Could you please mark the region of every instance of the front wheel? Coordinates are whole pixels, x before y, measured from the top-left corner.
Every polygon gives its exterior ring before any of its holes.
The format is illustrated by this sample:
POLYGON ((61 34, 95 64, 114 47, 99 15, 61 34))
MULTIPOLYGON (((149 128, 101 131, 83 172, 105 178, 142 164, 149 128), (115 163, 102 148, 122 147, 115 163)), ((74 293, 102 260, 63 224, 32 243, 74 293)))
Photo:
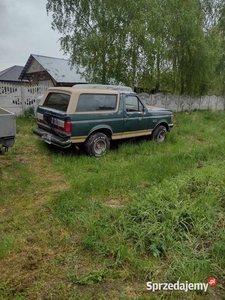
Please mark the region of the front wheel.
POLYGON ((152 140, 153 140, 158 143, 165 141, 167 133, 167 130, 165 126, 161 125, 157 126, 154 130, 152 134, 152 140))
POLYGON ((109 149, 110 143, 108 138, 104 133, 98 132, 93 134, 86 140, 85 147, 87 154, 89 154, 91 156, 99 157, 109 149))

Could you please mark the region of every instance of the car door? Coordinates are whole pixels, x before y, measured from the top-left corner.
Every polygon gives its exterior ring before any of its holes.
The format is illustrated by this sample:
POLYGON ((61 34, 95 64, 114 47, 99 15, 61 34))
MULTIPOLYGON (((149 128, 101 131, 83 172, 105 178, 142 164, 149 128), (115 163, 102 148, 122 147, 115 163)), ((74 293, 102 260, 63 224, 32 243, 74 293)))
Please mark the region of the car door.
POLYGON ((125 98, 125 103, 124 124, 124 137, 130 137, 134 136, 145 135, 145 132, 149 130, 149 119, 146 114, 146 110, 139 98, 135 95, 126 95, 125 98))

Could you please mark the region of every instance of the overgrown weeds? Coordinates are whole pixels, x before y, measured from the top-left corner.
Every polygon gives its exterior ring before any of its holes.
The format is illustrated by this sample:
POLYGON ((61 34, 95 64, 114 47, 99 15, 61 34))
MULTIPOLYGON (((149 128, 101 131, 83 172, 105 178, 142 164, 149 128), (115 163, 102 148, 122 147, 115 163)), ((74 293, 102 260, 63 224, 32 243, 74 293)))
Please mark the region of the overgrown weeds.
POLYGON ((110 150, 105 156, 99 159, 82 155, 61 152, 48 147, 32 134, 32 129, 35 125, 32 117, 21 117, 18 121, 18 134, 15 146, 0 160, 1 172, 1 194, 0 207, 1 221, 0 264, 5 271, 0 280, 1 299, 172 299, 224 299, 225 265, 225 244, 224 225, 225 190, 224 153, 225 141, 222 137, 225 125, 224 112, 207 112, 177 113, 175 127, 169 134, 166 143, 158 144, 143 139, 139 143, 127 141, 110 150), (186 293, 182 291, 167 292, 163 291, 152 293, 146 290, 146 282, 206 282, 210 276, 216 276, 218 283, 216 287, 209 287, 207 292, 193 291, 186 293))

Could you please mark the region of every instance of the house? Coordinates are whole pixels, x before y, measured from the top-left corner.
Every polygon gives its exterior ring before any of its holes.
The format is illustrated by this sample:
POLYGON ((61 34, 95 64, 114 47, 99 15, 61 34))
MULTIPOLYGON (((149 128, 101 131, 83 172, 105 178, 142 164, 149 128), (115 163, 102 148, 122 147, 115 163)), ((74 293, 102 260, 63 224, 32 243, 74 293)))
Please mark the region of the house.
POLYGON ((67 59, 56 58, 44 56, 39 55, 31 54, 28 60, 19 77, 20 80, 27 80, 33 84, 37 84, 44 81, 48 81, 48 85, 55 86, 72 86, 78 83, 85 83, 85 80, 81 78, 81 76, 76 72, 75 68, 71 68, 67 59))
POLYGON ((22 66, 15 65, 11 67, 4 70, 0 72, 0 82, 16 83, 21 84, 21 80, 19 80, 19 77, 24 67, 22 66))
POLYGON ((37 97, 44 94, 49 87, 54 86, 72 86, 78 83, 86 83, 76 71, 75 68, 71 68, 68 61, 69 60, 38 55, 31 54, 24 67, 20 66, 14 66, 0 72, 0 106, 8 110, 17 114, 20 114, 31 107, 35 107, 37 97))

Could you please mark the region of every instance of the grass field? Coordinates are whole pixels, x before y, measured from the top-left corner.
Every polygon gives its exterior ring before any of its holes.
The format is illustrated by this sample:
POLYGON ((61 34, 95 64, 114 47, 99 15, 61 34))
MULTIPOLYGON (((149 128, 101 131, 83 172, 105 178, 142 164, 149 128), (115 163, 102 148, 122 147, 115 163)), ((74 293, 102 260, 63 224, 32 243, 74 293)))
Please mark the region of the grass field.
POLYGON ((145 139, 115 144, 107 154, 98 159, 80 153, 64 152, 49 147, 31 133, 36 124, 31 116, 17 117, 17 136, 15 144, 6 155, 0 156, 0 270, 0 300, 50 299, 54 300, 115 299, 155 299, 220 300, 225 299, 225 174, 225 112, 205 112, 175 113, 175 128, 169 133, 165 143, 157 144, 145 139), (214 276, 217 280, 217 285, 204 291, 148 291, 146 282, 163 283, 207 283, 207 278, 214 276))

